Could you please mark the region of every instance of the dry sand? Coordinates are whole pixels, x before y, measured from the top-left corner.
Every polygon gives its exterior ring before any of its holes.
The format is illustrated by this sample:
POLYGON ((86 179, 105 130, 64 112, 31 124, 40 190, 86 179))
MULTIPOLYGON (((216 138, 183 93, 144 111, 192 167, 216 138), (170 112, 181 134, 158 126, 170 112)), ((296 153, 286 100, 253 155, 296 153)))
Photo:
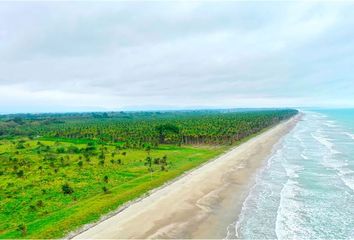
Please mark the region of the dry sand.
POLYGON ((269 130, 233 149, 214 160, 192 171, 183 177, 164 187, 137 202, 115 215, 103 221, 74 237, 78 239, 83 239, 152 238, 225 238, 227 226, 236 220, 249 190, 253 183, 255 174, 272 152, 276 143, 295 126, 300 117, 299 115, 287 121, 279 124, 269 130))

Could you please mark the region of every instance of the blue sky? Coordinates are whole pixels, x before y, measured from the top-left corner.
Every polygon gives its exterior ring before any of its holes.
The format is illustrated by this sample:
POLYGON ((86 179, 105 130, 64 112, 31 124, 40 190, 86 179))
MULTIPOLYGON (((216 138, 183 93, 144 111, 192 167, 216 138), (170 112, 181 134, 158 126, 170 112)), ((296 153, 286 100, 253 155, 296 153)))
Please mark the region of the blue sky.
POLYGON ((213 1, 147 2, 116 2, 112 1, 102 2, 27 2, 0 2, 0 112, 48 112, 136 109, 156 109, 256 107, 354 107, 354 81, 353 77, 354 61, 354 2, 320 2, 316 1, 284 2, 230 2, 213 1))

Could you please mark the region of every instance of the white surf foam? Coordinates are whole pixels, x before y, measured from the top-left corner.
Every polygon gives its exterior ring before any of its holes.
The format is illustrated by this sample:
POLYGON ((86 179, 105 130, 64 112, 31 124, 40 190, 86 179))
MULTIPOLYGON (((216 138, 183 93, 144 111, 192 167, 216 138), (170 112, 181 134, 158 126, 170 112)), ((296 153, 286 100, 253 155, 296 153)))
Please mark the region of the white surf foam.
POLYGON ((308 157, 303 153, 300 154, 300 155, 303 159, 308 160, 310 158, 308 157))
POLYGON ((354 171, 347 166, 349 166, 348 164, 344 164, 343 166, 337 168, 338 174, 345 185, 351 189, 353 192, 354 190, 354 171))
POLYGON ((289 178, 281 191, 280 196, 280 201, 279 206, 277 211, 275 231, 278 239, 289 239, 296 238, 297 234, 301 233, 306 229, 302 229, 300 224, 299 213, 301 209, 301 204, 296 199, 297 193, 302 191, 297 182, 290 179, 289 178))
POLYGON ((338 126, 335 122, 331 120, 328 120, 325 122, 322 123, 328 127, 333 128, 338 127, 338 126))
POLYGON ((343 132, 343 134, 349 137, 354 140, 354 134, 346 132, 343 132))
MULTIPOLYGON (((311 133, 311 136, 315 139, 320 143, 326 147, 330 152, 332 154, 336 154, 340 153, 340 152, 334 149, 334 144, 329 140, 332 140, 323 136, 320 136, 320 134, 317 134, 317 135, 313 133, 311 133)), ((319 133, 319 131, 316 132, 319 133)))

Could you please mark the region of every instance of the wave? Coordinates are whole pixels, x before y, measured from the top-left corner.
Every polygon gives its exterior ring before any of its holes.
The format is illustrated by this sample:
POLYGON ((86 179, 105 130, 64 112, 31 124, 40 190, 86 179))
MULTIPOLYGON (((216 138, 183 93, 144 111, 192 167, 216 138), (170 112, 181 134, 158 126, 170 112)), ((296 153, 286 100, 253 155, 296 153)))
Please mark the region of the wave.
POLYGON ((344 185, 351 189, 353 192, 354 190, 354 171, 348 167, 350 167, 350 166, 347 162, 339 159, 327 158, 326 160, 322 162, 322 165, 330 169, 333 169, 336 173, 336 174, 344 185))
MULTIPOLYGON (((349 165, 348 165, 347 161, 340 160, 338 157, 336 159, 333 155, 342 153, 334 149, 335 144, 330 141, 331 139, 327 138, 323 136, 319 136, 312 133, 311 132, 312 137, 327 148, 330 152, 330 156, 326 155, 322 156, 324 157, 324 161, 322 161, 322 165, 323 165, 336 171, 339 178, 344 184, 346 186, 352 190, 353 192, 354 190, 354 171, 348 168, 349 165)), ((349 136, 354 139, 354 134, 353 134, 346 132, 342 133, 348 136, 349 136)), ((316 132, 319 133, 319 131, 316 132)))
MULTIPOLYGON (((267 163, 257 174, 255 180, 255 184, 251 188, 247 196, 242 205, 241 211, 238 219, 227 227, 227 234, 226 239, 245 238, 259 238, 257 231, 258 229, 263 227, 261 223, 258 222, 258 219, 250 219, 251 216, 258 215, 265 219, 273 218, 268 215, 274 212, 264 208, 265 206, 272 209, 276 206, 271 206, 274 197, 278 194, 276 190, 279 184, 273 182, 273 178, 264 173, 270 173, 276 171, 274 168, 281 157, 283 153, 280 144, 283 145, 283 140, 281 143, 276 145, 273 150, 273 154, 268 158, 267 163), (267 202, 271 199, 271 203, 267 202)), ((268 227, 266 231, 272 231, 274 232, 261 233, 265 235, 275 236, 274 227, 268 227)), ((284 173, 285 175, 285 171, 283 168, 284 173)), ((276 175, 279 176, 278 172, 276 175)))
POLYGON ((277 212, 275 230, 276 235, 277 239, 291 239, 296 237, 295 234, 299 234, 299 232, 303 232, 305 230, 301 228, 299 222, 300 222, 299 215, 300 209, 301 211, 301 206, 300 202, 296 200, 297 193, 302 191, 297 182, 290 179, 289 178, 281 191, 280 196, 280 200, 277 212))
POLYGON ((303 159, 308 160, 310 158, 308 157, 303 153, 300 154, 300 155, 303 159))
MULTIPOLYGON (((334 149, 334 144, 329 140, 333 140, 328 138, 327 138, 323 136, 317 136, 313 133, 311 133, 311 136, 316 140, 323 145, 329 150, 331 154, 339 154, 340 152, 334 149)), ((319 132, 318 130, 317 133, 319 132)))
POLYGON ((335 168, 337 171, 338 175, 344 184, 353 191, 354 191, 354 171, 351 169, 347 167, 350 165, 346 164, 341 165, 343 166, 339 166, 335 168))
POLYGON ((349 145, 341 145, 345 140, 343 134, 354 140, 354 135, 351 131, 331 120, 326 115, 318 114, 305 114, 304 120, 299 123, 283 140, 280 147, 275 150, 266 163, 262 170, 257 173, 255 183, 251 188, 244 202, 239 216, 227 229, 227 239, 243 238, 252 239, 278 238, 283 239, 302 239, 319 238, 323 239, 334 238, 345 238, 352 235, 351 229, 347 229, 354 224, 353 218, 354 210, 350 210, 350 204, 354 199, 354 174, 352 152, 349 145))
POLYGON ((343 177, 342 179, 345 185, 351 189, 353 192, 354 190, 354 179, 352 178, 343 177))
POLYGON ((343 132, 343 134, 349 137, 354 140, 354 134, 346 132, 343 132))
POLYGON ((326 125, 327 127, 334 128, 340 126, 336 124, 334 124, 334 121, 327 121, 322 124, 326 125))

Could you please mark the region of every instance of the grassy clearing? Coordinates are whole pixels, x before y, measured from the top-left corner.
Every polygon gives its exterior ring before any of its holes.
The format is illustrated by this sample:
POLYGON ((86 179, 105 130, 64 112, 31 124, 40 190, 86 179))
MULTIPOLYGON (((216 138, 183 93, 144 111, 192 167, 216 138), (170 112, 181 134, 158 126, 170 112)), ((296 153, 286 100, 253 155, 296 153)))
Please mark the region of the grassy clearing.
POLYGON ((101 215, 113 210, 128 201, 134 199, 172 179, 186 171, 193 168, 225 151, 227 147, 223 146, 202 147, 163 145, 155 149, 148 150, 136 149, 125 149, 117 145, 100 145, 90 141, 74 140, 66 141, 62 139, 31 140, 27 139, 0 140, 0 158, 1 162, 0 179, 0 238, 50 238, 61 237, 82 225, 98 219, 101 215))

